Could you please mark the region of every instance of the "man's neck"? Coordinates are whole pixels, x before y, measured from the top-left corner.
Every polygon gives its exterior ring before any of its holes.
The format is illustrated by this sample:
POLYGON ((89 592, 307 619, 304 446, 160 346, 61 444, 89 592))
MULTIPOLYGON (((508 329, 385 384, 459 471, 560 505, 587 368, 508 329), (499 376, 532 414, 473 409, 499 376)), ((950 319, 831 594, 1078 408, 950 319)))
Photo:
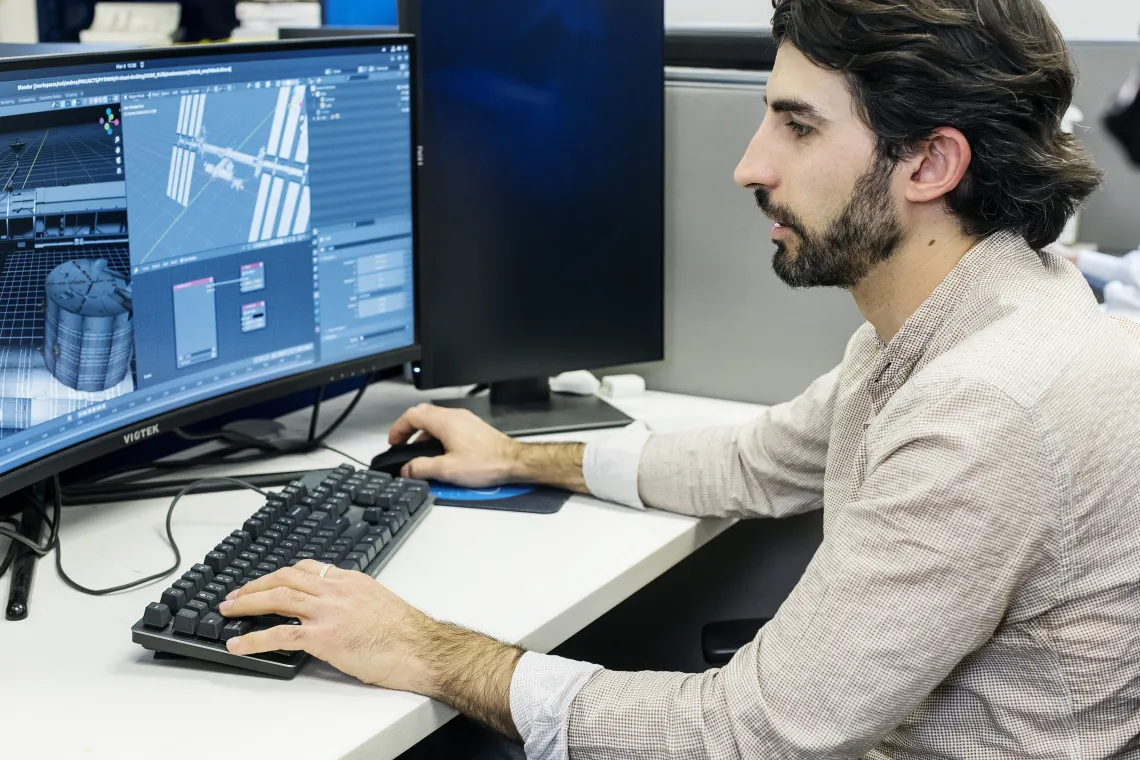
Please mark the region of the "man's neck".
POLYGON ((863 317, 873 325, 884 343, 889 343, 907 320, 936 289, 968 251, 977 243, 977 239, 966 236, 958 231, 939 230, 926 233, 914 233, 891 258, 875 267, 851 292, 863 317))

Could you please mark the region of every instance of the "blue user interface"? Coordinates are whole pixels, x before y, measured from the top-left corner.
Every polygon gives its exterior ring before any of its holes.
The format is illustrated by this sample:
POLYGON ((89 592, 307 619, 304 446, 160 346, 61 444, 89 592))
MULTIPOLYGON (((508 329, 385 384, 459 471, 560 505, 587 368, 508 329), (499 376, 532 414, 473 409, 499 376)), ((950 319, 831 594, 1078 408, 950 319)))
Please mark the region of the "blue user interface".
POLYGON ((411 63, 407 44, 298 49, 272 48, 240 54, 223 47, 195 58, 137 58, 0 73, 0 474, 42 456, 143 419, 255 384, 413 345, 411 63))
POLYGON ((396 26, 398 19, 398 5, 396 0, 325 0, 325 23, 330 26, 396 26))

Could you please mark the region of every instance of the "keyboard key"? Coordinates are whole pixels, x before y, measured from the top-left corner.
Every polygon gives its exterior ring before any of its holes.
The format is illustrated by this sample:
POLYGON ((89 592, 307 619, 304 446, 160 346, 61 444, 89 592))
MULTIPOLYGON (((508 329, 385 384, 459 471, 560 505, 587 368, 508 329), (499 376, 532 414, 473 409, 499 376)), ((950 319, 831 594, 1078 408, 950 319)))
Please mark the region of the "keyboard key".
POLYGON ((191 567, 191 571, 201 573, 205 579, 206 583, 211 583, 216 572, 213 568, 205 564, 196 564, 191 567))
POLYGON ((256 555, 259 561, 263 561, 265 556, 272 550, 263 545, 256 543, 248 547, 247 551, 256 555))
POLYGON ((196 595, 195 599, 202 601, 208 606, 211 611, 215 610, 222 599, 215 594, 205 591, 201 591, 196 595))
POLYGON ((243 548, 252 543, 255 537, 249 532, 245 530, 236 530, 231 533, 231 537, 239 540, 243 548))
POLYGON ((337 565, 344 559, 344 553, 339 552, 329 551, 319 556, 319 561, 328 564, 337 565))
POLYGON ((163 592, 161 599, 161 604, 165 605, 172 613, 177 614, 190 598, 183 589, 175 588, 170 588, 163 592))
POLYGON ((335 531, 329 530, 321 530, 317 532, 316 537, 326 539, 330 543, 336 539, 338 535, 335 531))
POLYGON ((204 601, 197 599, 190 599, 179 613, 184 612, 187 610, 192 610, 198 613, 199 620, 211 611, 209 605, 204 601))
POLYGON ((276 547, 277 542, 281 539, 280 534, 276 534, 273 538, 269 538, 269 533, 273 533, 273 531, 268 531, 256 540, 253 546, 260 546, 265 548, 266 553, 272 552, 276 547))
POLYGON ((318 502, 322 502, 333 492, 332 489, 323 486, 311 490, 310 496, 318 500, 318 502))
POLYGON ((287 516, 278 519, 274 527, 277 528, 277 532, 280 532, 287 536, 299 525, 300 521, 294 519, 287 516))
POLYGON ((182 579, 191 582, 195 587, 195 591, 201 591, 206 584, 205 577, 200 573, 192 571, 188 571, 182 575, 182 579))
POLYGON ((245 577, 245 571, 240 568, 231 565, 224 569, 223 573, 233 578, 236 586, 240 587, 242 579, 245 577))
MULTIPOLYGON (((375 557, 377 553, 377 550, 373 543, 366 541, 362 541, 353 548, 353 553, 359 553, 365 555, 366 561, 364 564, 370 563, 375 557)), ((346 555, 346 558, 352 555, 346 555)))
POLYGON ((346 513, 352 501, 351 495, 347 492, 338 490, 331 495, 325 502, 325 506, 328 511, 336 517, 340 517, 346 513))
POLYGON ((351 523, 352 521, 345 517, 339 517, 328 525, 328 529, 333 531, 339 537, 343 532, 351 523))
POLYGON ((402 525, 401 521, 393 514, 389 512, 384 514, 379 520, 376 527, 385 527, 389 532, 390 536, 394 535, 398 532, 402 525))
POLYGON ((231 621, 223 627, 220 638, 223 641, 227 641, 231 638, 243 635, 253 630, 253 623, 247 619, 237 619, 231 621))
POLYGON ((356 504, 364 506, 376 506, 380 491, 370 488, 369 488, 359 490, 354 500, 356 504))
POLYGON ((261 578, 268 574, 267 572, 260 570, 255 569, 249 574, 247 582, 261 578))
POLYGON ((223 598, 235 589, 237 579, 231 575, 222 573, 215 577, 214 581, 214 585, 221 586, 225 593, 221 595, 223 598))
POLYGON ((243 530, 247 532, 255 539, 259 536, 262 531, 266 530, 268 526, 262 519, 252 518, 243 523, 243 530))
POLYGON ((416 491, 408 491, 398 500, 397 505, 407 510, 409 514, 417 511, 422 505, 426 498, 425 495, 416 491))
POLYGON ((220 599, 224 599, 229 592, 224 585, 217 583, 210 583, 205 586, 204 591, 214 594, 220 599))
POLYGON ((289 511, 286 516, 290 519, 295 520, 298 525, 308 518, 311 513, 309 509, 303 506, 297 506, 289 511))
POLYGON ((341 484, 340 490, 348 496, 349 504, 354 501, 356 496, 363 486, 363 481, 358 481, 348 480, 341 484))
POLYGON ((304 526, 299 526, 293 533, 306 539, 310 536, 315 535, 316 531, 311 528, 304 526))
MULTIPOLYGON (((303 550, 298 552, 294 555, 294 560, 299 561, 305 559, 316 559, 318 554, 314 553, 316 552, 303 550)), ((296 562, 291 562, 290 565, 291 566, 296 562)))
POLYGON ((152 628, 164 629, 171 621, 173 616, 171 610, 168 605, 156 602, 148 605, 145 610, 143 618, 144 624, 152 628))
POLYGON ((371 525, 378 525, 384 514, 384 509, 377 507, 370 507, 363 510, 363 520, 371 525))
POLYGON ((211 612, 200 620, 196 632, 198 636, 215 641, 220 639, 226 620, 222 616, 215 612, 211 612))
POLYGON ((174 631, 180 633, 188 635, 194 635, 196 631, 199 620, 199 613, 192 609, 187 609, 183 608, 174 617, 174 631))
POLYGON ((310 519, 302 522, 301 527, 309 530, 314 534, 323 528, 320 523, 312 519, 310 519))
POLYGON ((303 544, 298 540, 302 537, 298 536, 297 539, 288 539, 282 542, 278 546, 277 551, 291 554, 300 549, 303 544))
POLYGON ((250 551, 244 551, 239 554, 239 559, 248 562, 252 565, 254 565, 262 561, 261 557, 257 554, 250 551))
POLYGON ((393 481, 392 477, 386 473, 374 472, 369 471, 366 476, 371 486, 379 489, 385 487, 393 481))
POLYGON ((198 592, 197 586, 193 583, 184 579, 180 579, 172 584, 173 589, 174 588, 182 589, 186 594, 187 599, 192 599, 198 592))
POLYGON ((292 553, 288 553, 276 551, 266 557, 265 562, 273 563, 279 568, 285 565, 292 557, 292 553))
POLYGON ((376 499, 376 506, 384 508, 390 508, 395 505, 400 497, 399 492, 387 491, 379 493, 376 499))
POLYGON ((362 568, 356 560, 348 559, 346 556, 346 559, 336 565, 341 569, 361 572, 362 568))
POLYGON ((274 572, 278 569, 278 564, 267 560, 258 564, 255 570, 268 574, 274 572))
POLYGON ((365 553, 353 551, 346 554, 343 562, 347 562, 351 561, 356 563, 359 569, 363 569, 367 565, 369 561, 365 553))
POLYGON ((390 527, 384 524, 378 524, 370 529, 367 536, 370 540, 379 541, 381 546, 390 542, 392 535, 390 527))
POLYGON ((314 512, 310 515, 309 519, 317 524, 317 529, 320 530, 332 519, 328 512, 319 510, 314 512))
POLYGON ((360 537, 366 534, 369 526, 366 522, 354 522, 341 534, 341 538, 346 539, 352 544, 356 543, 360 537))
POLYGON ((232 561, 242 549, 238 547, 235 543, 228 542, 237 542, 237 539, 228 538, 214 547, 214 552, 222 554, 226 559, 227 564, 232 561))
POLYGON ((229 559, 225 554, 215 551, 205 555, 205 564, 215 573, 219 572, 228 564, 229 559))
POLYGON ((338 551, 342 553, 347 553, 355 543, 347 539, 342 538, 335 541, 329 546, 329 551, 338 551))
POLYGON ((309 545, 317 545, 322 551, 331 544, 331 539, 317 535, 315 535, 309 539, 309 545))

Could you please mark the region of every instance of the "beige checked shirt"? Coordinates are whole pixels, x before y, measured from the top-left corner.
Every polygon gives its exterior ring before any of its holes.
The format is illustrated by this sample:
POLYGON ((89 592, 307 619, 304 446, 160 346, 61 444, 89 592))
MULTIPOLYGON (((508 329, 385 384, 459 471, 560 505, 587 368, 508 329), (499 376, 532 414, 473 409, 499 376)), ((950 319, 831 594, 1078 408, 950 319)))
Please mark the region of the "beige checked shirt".
POLYGON ((725 667, 701 674, 621 673, 528 652, 512 684, 511 705, 531 758, 688 758, 866 758, 904 760, 958 758, 1140 758, 1140 326, 1104 316, 1080 274, 1064 260, 1039 255, 1013 234, 998 233, 974 248, 886 346, 868 323, 853 336, 841 365, 791 402, 772 407, 750 426, 646 437, 635 477, 641 500, 651 506, 702 516, 781 517, 824 508, 824 540, 801 580, 769 625, 725 667))

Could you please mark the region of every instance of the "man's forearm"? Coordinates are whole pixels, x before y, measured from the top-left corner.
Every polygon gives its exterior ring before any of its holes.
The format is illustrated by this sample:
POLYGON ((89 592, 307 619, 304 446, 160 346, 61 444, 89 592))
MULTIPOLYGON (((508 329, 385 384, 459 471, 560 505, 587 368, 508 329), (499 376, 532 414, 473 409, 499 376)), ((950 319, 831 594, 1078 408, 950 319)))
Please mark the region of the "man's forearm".
POLYGON ((551 486, 581 493, 589 493, 584 477, 583 464, 585 444, 576 443, 564 444, 519 444, 515 452, 512 475, 514 480, 551 486))
POLYGON ((523 653, 521 649, 497 641, 484 635, 457 626, 428 619, 416 656, 423 681, 415 690, 452 707, 464 714, 489 726, 514 741, 521 743, 521 738, 513 720, 510 707, 510 688, 515 668, 523 653))

